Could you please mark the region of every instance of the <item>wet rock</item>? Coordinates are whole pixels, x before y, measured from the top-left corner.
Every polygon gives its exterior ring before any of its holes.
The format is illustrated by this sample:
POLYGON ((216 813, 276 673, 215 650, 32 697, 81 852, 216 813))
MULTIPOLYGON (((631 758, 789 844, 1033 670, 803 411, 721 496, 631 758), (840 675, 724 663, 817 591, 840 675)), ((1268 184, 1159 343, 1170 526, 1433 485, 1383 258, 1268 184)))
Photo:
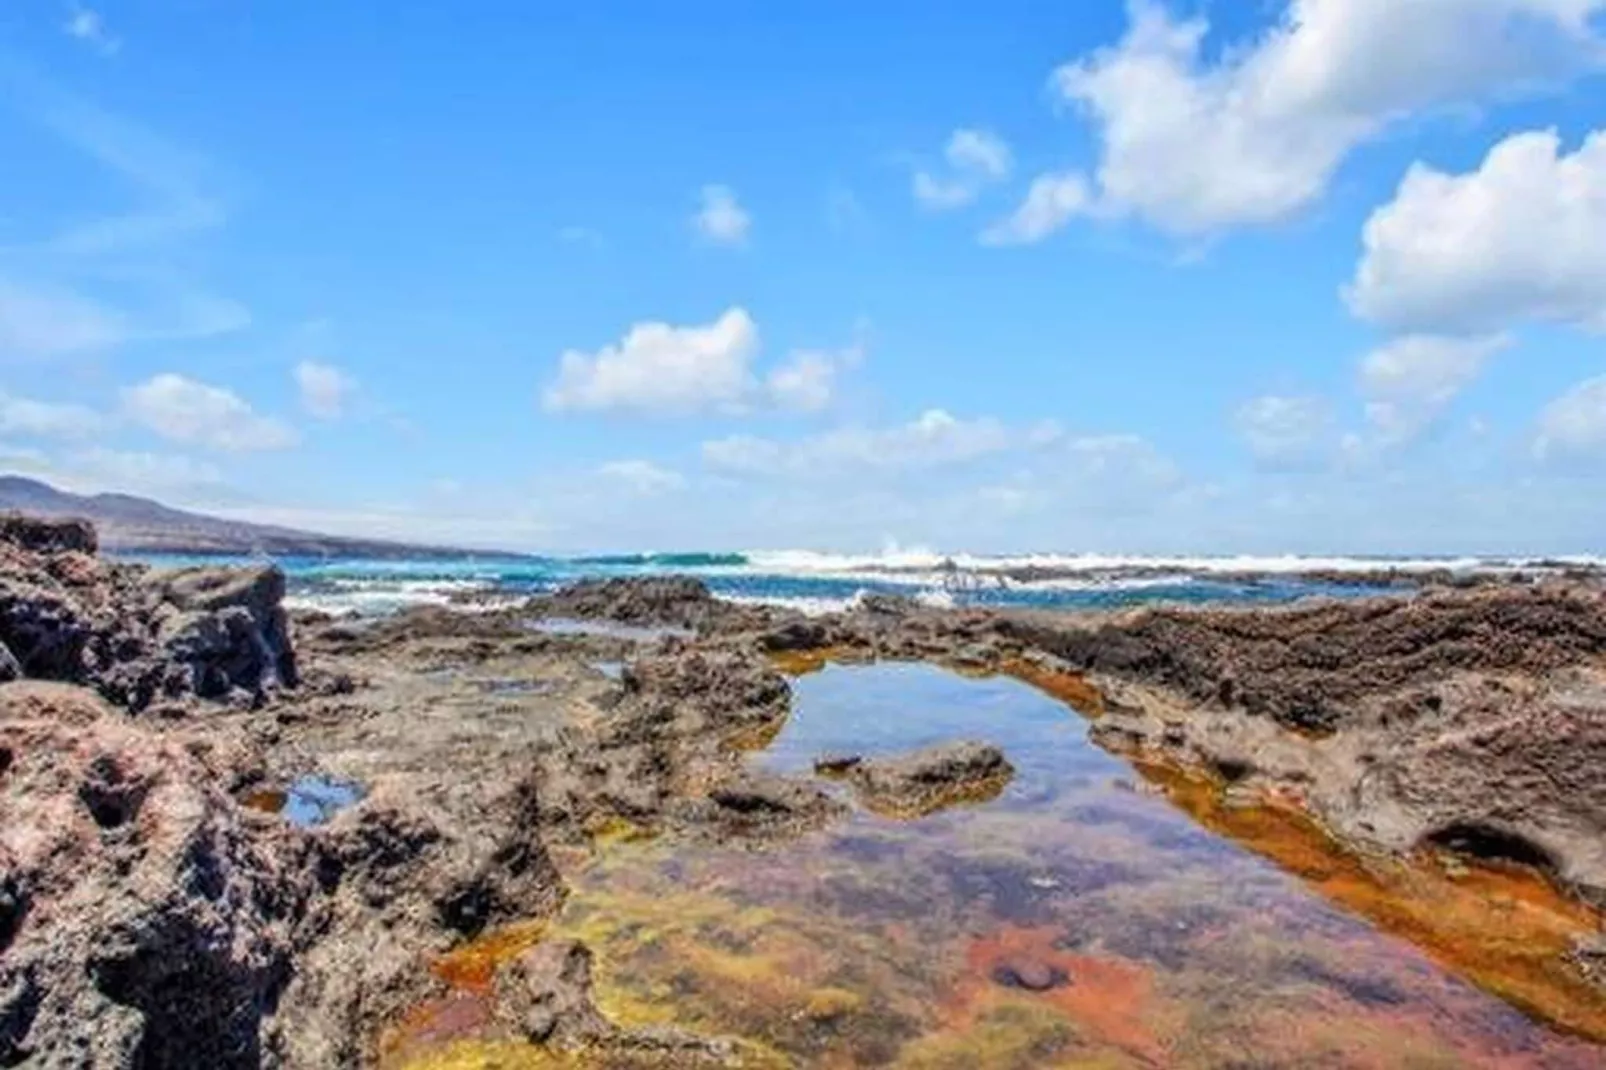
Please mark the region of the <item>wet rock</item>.
POLYGON ((695 801, 687 809, 690 824, 706 835, 711 834, 717 839, 732 838, 750 839, 788 837, 822 827, 844 815, 845 807, 817 785, 776 775, 742 771, 711 787, 705 800, 695 801))
POLYGON ((846 775, 865 807, 888 816, 905 817, 921 816, 960 802, 984 800, 995 796, 1012 777, 1014 770, 1000 749, 990 744, 968 741, 942 744, 899 757, 854 760, 847 767, 846 775))
POLYGON ((551 595, 531 600, 525 610, 547 617, 605 620, 634 625, 653 625, 695 628, 720 615, 722 604, 717 602, 702 581, 691 577, 664 576, 580 581, 551 595))
POLYGON ((834 778, 840 778, 849 774, 863 763, 864 757, 855 755, 825 755, 815 760, 813 764, 814 771, 819 775, 834 778))
POLYGON ((1070 975, 1062 968, 1035 960, 1026 959, 997 964, 991 972, 992 981, 1000 986, 1035 992, 1043 992, 1068 985, 1071 981, 1070 975))
POLYGON ((1570 955, 1571 959, 1589 981, 1606 992, 1606 932, 1577 938, 1570 955))
POLYGON ((817 650, 829 646, 831 637, 829 631, 821 622, 805 619, 798 619, 786 623, 764 634, 759 641, 765 650, 778 653, 817 650))
POLYGON ((151 735, 108 710, 87 690, 25 682, 0 685, 0 751, 9 756, 0 790, 0 1049, 0 1065, 256 1068, 274 1059, 279 1049, 273 1015, 293 962, 293 929, 306 904, 311 882, 271 837, 254 831, 205 765, 181 746, 151 735))
POLYGON ((98 538, 93 524, 83 519, 64 519, 36 517, 17 513, 0 513, 0 540, 31 552, 50 554, 73 552, 93 555, 98 549, 98 538))
POLYGON ((193 690, 204 696, 218 696, 237 686, 258 695, 281 686, 296 686, 298 676, 282 602, 285 591, 285 576, 275 565, 249 569, 188 569, 165 577, 162 588, 165 600, 180 612, 164 621, 160 634, 165 653, 189 667, 194 677, 193 690))

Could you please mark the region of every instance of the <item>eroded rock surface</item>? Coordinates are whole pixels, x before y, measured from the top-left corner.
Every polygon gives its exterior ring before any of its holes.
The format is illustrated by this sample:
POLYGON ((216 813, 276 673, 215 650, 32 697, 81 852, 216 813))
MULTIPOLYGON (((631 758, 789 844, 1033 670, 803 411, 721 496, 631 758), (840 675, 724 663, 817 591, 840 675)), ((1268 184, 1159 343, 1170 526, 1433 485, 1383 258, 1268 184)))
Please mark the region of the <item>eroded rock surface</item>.
POLYGON ((168 574, 88 556, 95 543, 93 529, 82 522, 13 519, 0 523, 0 651, 0 679, 23 677, 79 683, 94 687, 111 702, 138 712, 157 702, 180 701, 190 696, 258 701, 271 690, 298 682, 283 609, 284 576, 274 565, 245 570, 199 568, 168 574))
POLYGON ((0 687, 0 990, 0 1064, 51 1067, 255 1067, 271 1063, 279 1048, 271 1020, 293 967, 295 934, 312 888, 307 874, 280 850, 272 831, 257 830, 219 785, 217 774, 187 748, 126 721, 84 688, 17 681, 0 687))

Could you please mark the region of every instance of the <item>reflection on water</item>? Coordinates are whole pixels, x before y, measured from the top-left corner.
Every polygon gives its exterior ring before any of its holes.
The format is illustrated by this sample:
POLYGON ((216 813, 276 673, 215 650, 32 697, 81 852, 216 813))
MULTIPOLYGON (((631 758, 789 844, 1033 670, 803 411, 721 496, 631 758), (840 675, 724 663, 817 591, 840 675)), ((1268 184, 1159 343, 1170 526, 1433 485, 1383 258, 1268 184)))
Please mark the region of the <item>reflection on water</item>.
MULTIPOLYGON (((1179 800, 1177 806, 1120 760, 1094 747, 1066 706, 1011 678, 968 679, 926 665, 827 666, 797 681, 793 715, 775 740, 750 760, 784 771, 805 771, 820 754, 889 754, 960 737, 1001 745, 1018 772, 996 799, 905 822, 863 813, 828 831, 762 851, 658 841, 608 846, 568 875, 574 892, 550 931, 583 940, 595 951, 599 1004, 621 1024, 662 1023, 753 1040, 783 1065, 838 1067, 1391 1067, 1582 1068, 1603 1066, 1602 1048, 1546 1028, 1454 974, 1390 931, 1420 937, 1432 919, 1377 928, 1334 904, 1374 913, 1349 886, 1364 883, 1339 851, 1316 852, 1290 874, 1218 833, 1235 835, 1268 854, 1281 837, 1223 803, 1213 787, 1145 771, 1179 800)), ((1520 942, 1573 931, 1588 920, 1510 875, 1469 892, 1497 904, 1482 920, 1520 942)), ((1439 956, 1527 1006, 1546 1006, 1550 988, 1502 990, 1491 973, 1439 956)), ((1585 1033, 1606 1026, 1580 995, 1570 1023, 1585 1033)), ((502 1050, 497 1066, 543 1065, 532 1048, 526 1063, 502 1050)), ((1419 911, 1446 912, 1461 900, 1445 896, 1419 911)))
POLYGON ((351 781, 310 774, 295 778, 287 788, 263 788, 249 792, 241 800, 242 804, 254 809, 281 815, 294 826, 309 827, 325 823, 339 811, 362 799, 363 787, 351 781))

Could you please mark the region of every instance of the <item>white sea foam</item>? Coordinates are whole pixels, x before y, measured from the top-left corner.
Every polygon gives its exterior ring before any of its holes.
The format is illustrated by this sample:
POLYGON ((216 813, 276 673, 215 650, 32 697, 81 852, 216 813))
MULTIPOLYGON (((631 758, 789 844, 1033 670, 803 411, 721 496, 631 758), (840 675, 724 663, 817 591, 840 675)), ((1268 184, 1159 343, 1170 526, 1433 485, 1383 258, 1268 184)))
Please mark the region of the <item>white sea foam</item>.
MULTIPOLYGON (((1196 555, 1063 554, 981 555, 966 553, 943 554, 924 549, 892 549, 881 553, 841 554, 803 550, 753 551, 746 553, 748 572, 839 579, 882 579, 892 575, 914 575, 925 581, 957 572, 983 575, 1038 570, 1060 573, 1146 573, 1173 573, 1159 583, 1190 577, 1231 574, 1296 574, 1322 571, 1355 573, 1392 569, 1406 573, 1446 569, 1454 571, 1500 571, 1535 567, 1547 563, 1588 567, 1606 566, 1606 556, 1573 555, 1548 558, 1526 557, 1496 557, 1244 555, 1222 556, 1196 555)), ((1036 582, 1057 583, 1073 577, 1058 577, 1036 582)))

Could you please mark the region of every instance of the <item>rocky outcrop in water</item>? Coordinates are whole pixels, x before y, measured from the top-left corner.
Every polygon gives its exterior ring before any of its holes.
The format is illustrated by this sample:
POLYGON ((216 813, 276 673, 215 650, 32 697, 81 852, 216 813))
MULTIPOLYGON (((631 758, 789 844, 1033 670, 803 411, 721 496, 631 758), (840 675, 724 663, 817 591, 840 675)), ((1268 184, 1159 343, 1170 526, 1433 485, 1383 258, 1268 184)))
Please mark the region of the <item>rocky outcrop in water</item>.
POLYGON ((998 747, 985 743, 962 741, 935 745, 910 754, 886 758, 832 757, 817 761, 815 769, 823 775, 844 779, 851 784, 863 805, 874 813, 902 818, 923 816, 960 802, 979 801, 997 795, 1014 775, 1014 769, 998 747))

